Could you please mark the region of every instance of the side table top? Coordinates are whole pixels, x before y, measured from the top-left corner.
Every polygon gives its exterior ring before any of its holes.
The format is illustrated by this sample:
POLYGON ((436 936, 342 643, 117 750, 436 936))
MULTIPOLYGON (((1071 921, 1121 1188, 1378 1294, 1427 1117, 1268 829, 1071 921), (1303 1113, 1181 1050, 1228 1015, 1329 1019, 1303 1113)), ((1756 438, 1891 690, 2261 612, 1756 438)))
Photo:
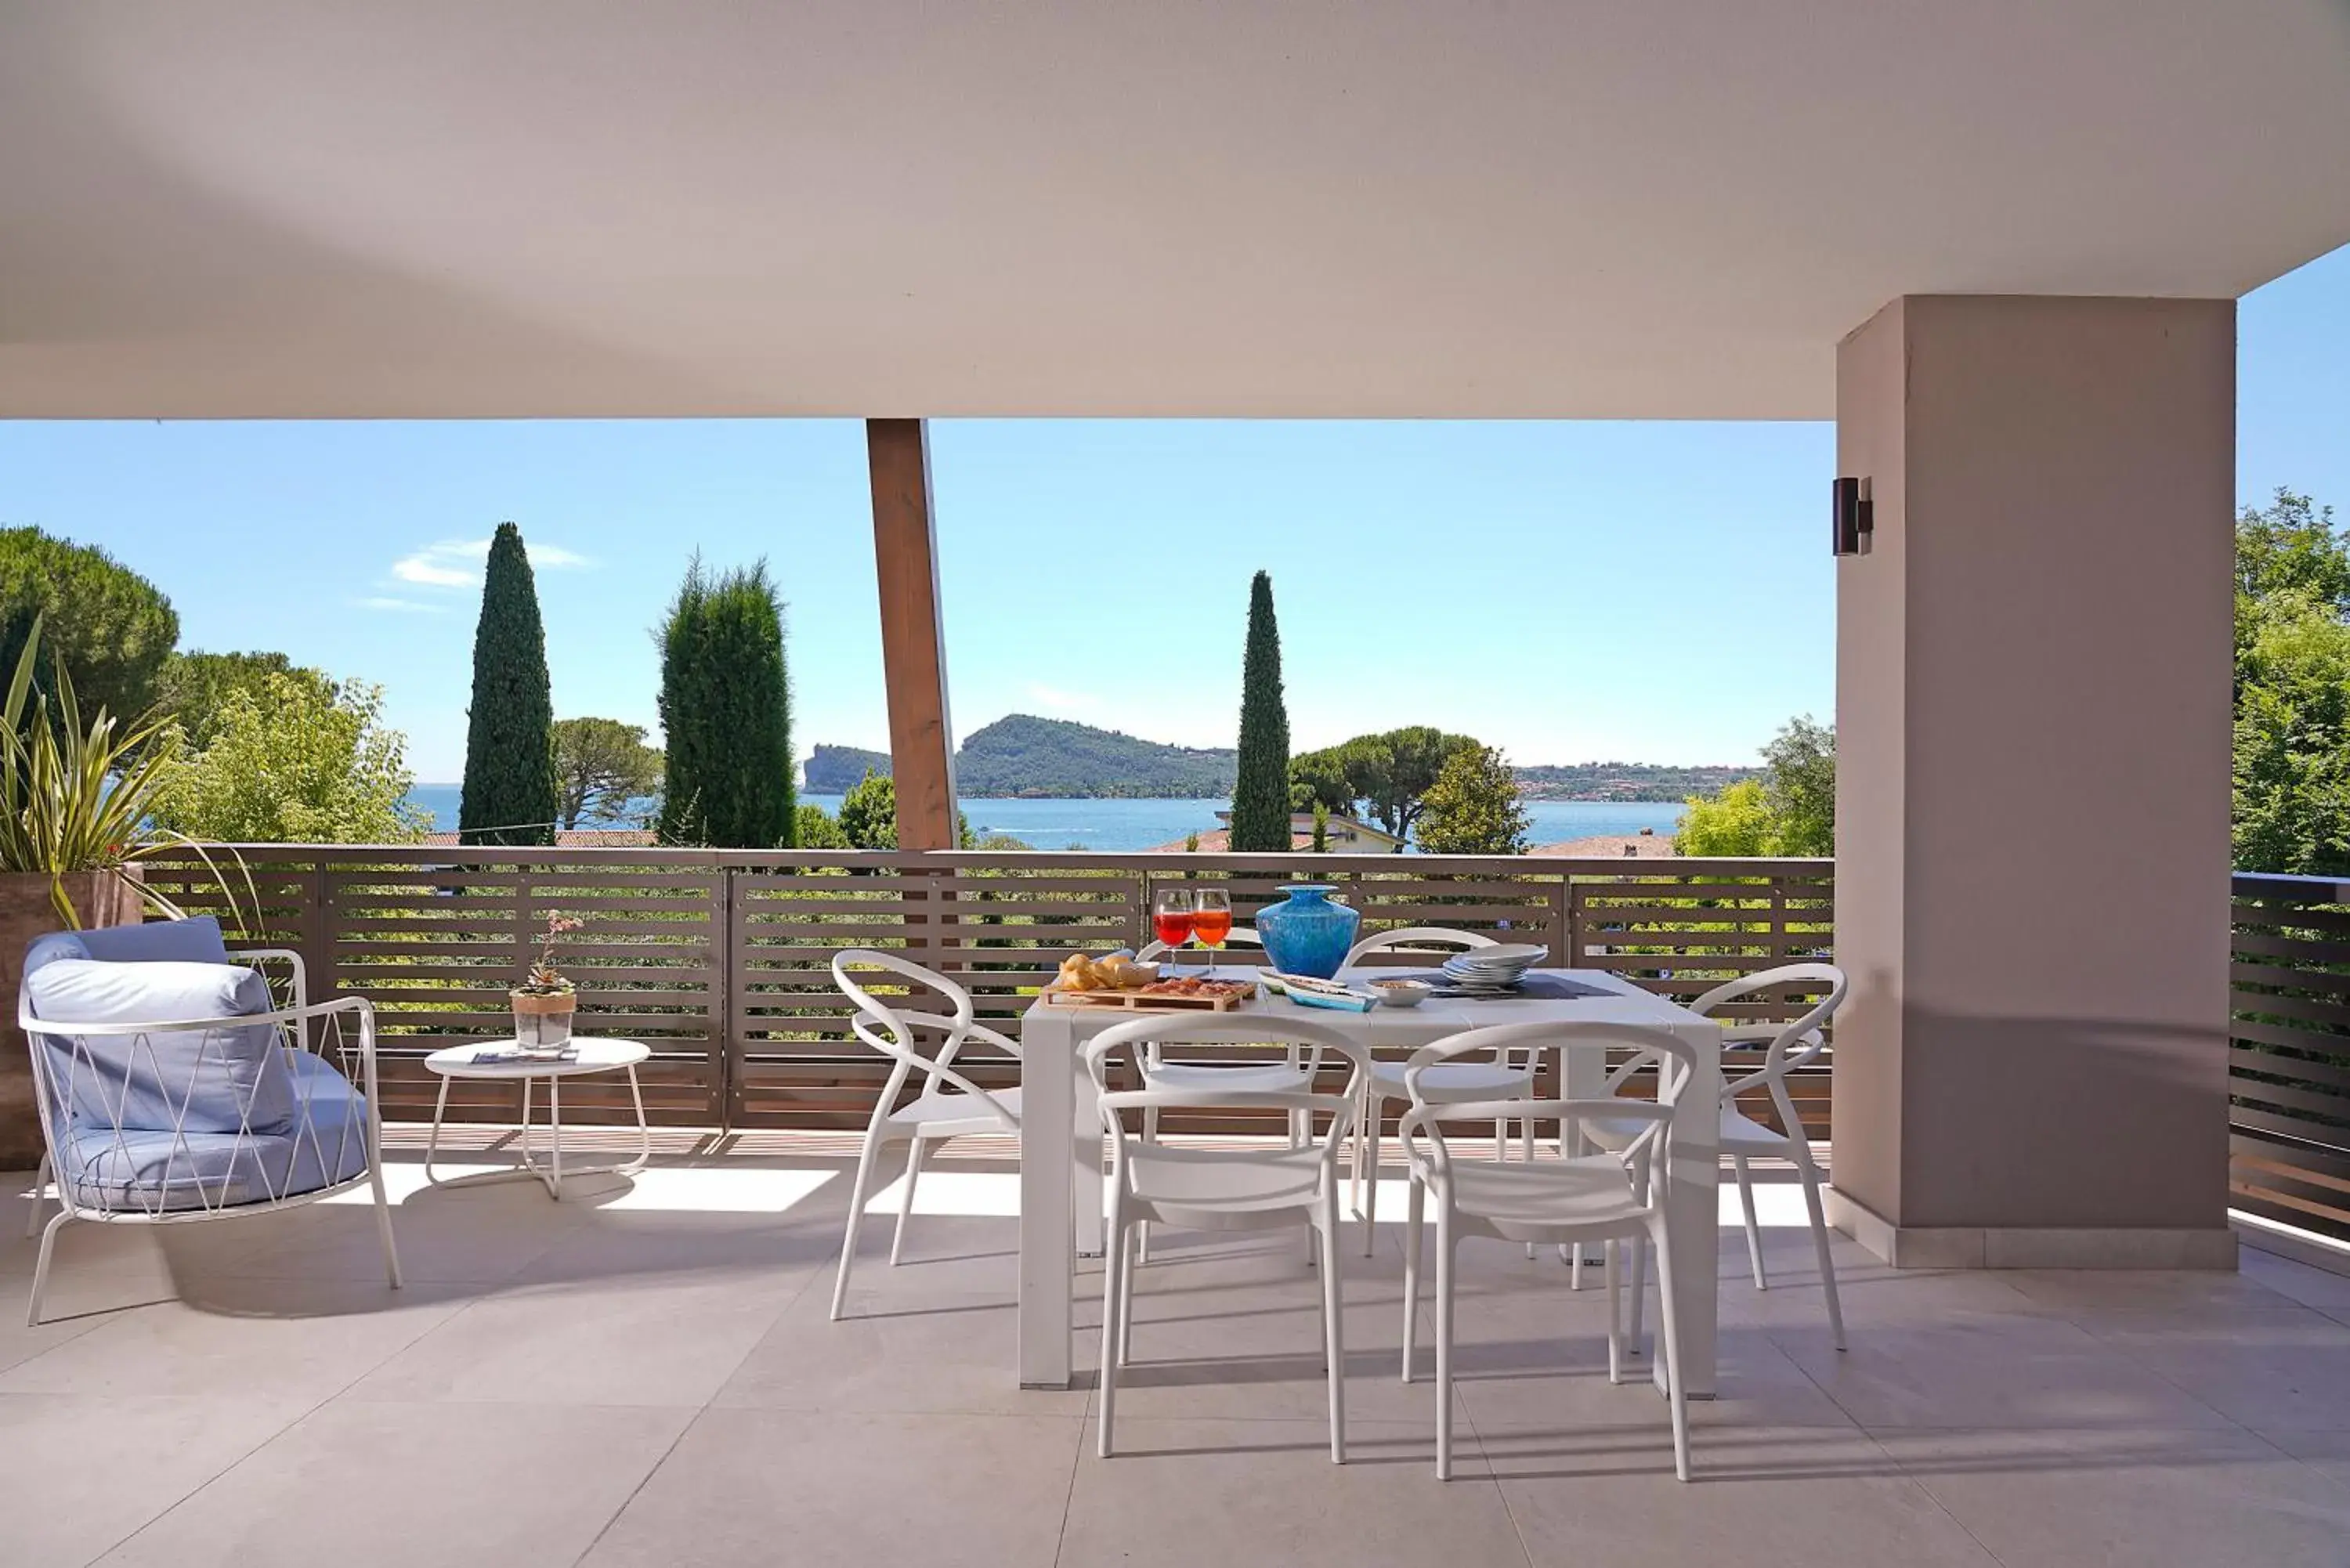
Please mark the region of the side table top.
POLYGON ((629 1067, 646 1061, 651 1054, 648 1046, 636 1041, 606 1037, 575 1036, 568 1044, 577 1049, 576 1057, 567 1060, 543 1059, 477 1064, 473 1058, 478 1051, 512 1046, 513 1041, 487 1039, 465 1042, 432 1052, 423 1060, 430 1071, 450 1077, 493 1079, 570 1076, 629 1067))

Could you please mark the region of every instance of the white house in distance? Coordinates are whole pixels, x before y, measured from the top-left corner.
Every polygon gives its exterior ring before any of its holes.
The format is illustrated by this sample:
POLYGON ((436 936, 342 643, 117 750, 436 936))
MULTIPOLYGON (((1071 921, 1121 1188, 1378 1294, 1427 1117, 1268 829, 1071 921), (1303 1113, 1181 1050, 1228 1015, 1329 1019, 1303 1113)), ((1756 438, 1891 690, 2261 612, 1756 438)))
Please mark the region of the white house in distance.
MULTIPOLYGON (((1399 852, 1403 840, 1352 817, 1334 815, 1326 819, 1326 846, 1328 853, 1384 854, 1399 852)), ((1222 827, 1199 834, 1196 846, 1187 839, 1155 846, 1154 852, 1223 853, 1230 849, 1230 811, 1216 813, 1222 827)), ((1293 848, 1311 849, 1314 836, 1314 816, 1311 811, 1293 812, 1291 826, 1293 848)))

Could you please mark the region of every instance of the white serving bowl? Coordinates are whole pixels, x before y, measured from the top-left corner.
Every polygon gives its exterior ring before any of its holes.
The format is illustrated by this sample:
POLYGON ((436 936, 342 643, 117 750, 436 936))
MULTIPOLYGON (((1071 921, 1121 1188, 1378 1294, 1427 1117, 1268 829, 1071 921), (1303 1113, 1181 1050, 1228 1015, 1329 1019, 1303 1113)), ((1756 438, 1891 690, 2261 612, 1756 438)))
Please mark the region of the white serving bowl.
POLYGON ((1416 1007, 1432 994, 1434 988, 1424 982, 1408 979, 1388 979, 1367 981, 1368 988, 1377 993, 1384 1005, 1400 1008, 1416 1007))

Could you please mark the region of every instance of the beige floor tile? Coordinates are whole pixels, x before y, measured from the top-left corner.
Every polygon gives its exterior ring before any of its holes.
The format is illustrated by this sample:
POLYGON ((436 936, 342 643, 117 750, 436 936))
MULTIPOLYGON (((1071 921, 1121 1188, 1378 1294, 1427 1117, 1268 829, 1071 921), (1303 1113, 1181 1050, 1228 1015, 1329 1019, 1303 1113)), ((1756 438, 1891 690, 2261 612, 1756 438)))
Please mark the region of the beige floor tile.
POLYGON ((725 1214, 688 1214, 598 1210, 588 1215, 516 1272, 511 1282, 519 1288, 556 1284, 685 1283, 804 1284, 820 1272, 828 1275, 839 1239, 837 1231, 816 1232, 785 1217, 725 1214))
POLYGON ((306 1402, 264 1394, 244 1397, 111 1397, 36 1394, 0 1394, 0 1505, 5 1560, 14 1568, 80 1567, 123 1540, 279 1433, 310 1408, 306 1402))
POLYGON ((315 1403, 345 1388, 454 1314, 465 1302, 422 1285, 394 1293, 387 1287, 334 1281, 191 1281, 192 1299, 126 1311, 0 1375, 0 1391, 114 1396, 278 1396, 315 1403))
MULTIPOLYGON (((1016 1379, 1017 1308, 998 1297, 932 1294, 913 1303, 852 1291, 844 1320, 829 1322, 829 1279, 804 1292, 752 1350, 716 1397, 720 1407, 871 1413, 1081 1415, 1088 1403, 1096 1336, 1085 1331, 1076 1335, 1079 1387, 1066 1391, 1022 1390, 1016 1379)), ((1081 1324, 1091 1324, 1097 1303, 1081 1303, 1081 1324)))
MULTIPOLYGON (((1622 1428, 1664 1432, 1669 1416, 1645 1356, 1627 1358, 1622 1385, 1607 1382, 1603 1319, 1587 1333, 1569 1336, 1496 1332, 1495 1317, 1515 1324, 1519 1314, 1464 1311, 1455 1351, 1456 1386, 1480 1431, 1488 1435, 1554 1432, 1562 1434, 1622 1428)), ((1690 1403, 1692 1427, 1732 1428, 1818 1427, 1850 1429, 1856 1424, 1766 1334, 1749 1329, 1727 1331, 1719 1343, 1717 1397, 1690 1403)), ((1423 1380, 1429 1376, 1433 1354, 1425 1336, 1417 1366, 1423 1380)))
MULTIPOLYGON (((534 1183, 501 1183, 475 1188, 426 1188, 391 1204, 390 1212, 404 1277, 419 1283, 494 1283, 506 1281, 584 1218, 556 1207, 534 1183)), ((167 1238, 166 1250, 178 1274, 373 1282, 382 1279, 384 1268, 372 1204, 362 1189, 317 1204, 224 1223, 182 1228, 167 1238)))
POLYGON ((101 1560, 111 1568, 313 1568, 325 1562, 340 1568, 566 1568, 576 1561, 666 1453, 692 1416, 688 1410, 477 1406, 455 1412, 447 1406, 379 1404, 336 1400, 309 1416, 101 1560))
POLYGON ((2240 1251, 2240 1269, 2243 1275, 2297 1302, 2345 1321, 2350 1321, 2350 1273, 2331 1272, 2247 1246, 2240 1251))
POLYGON ((1098 1459, 1089 1428, 1069 1497, 1067 1523, 1058 1559, 1060 1568, 1162 1563, 1180 1568, 1208 1564, 1353 1568, 1367 1563, 1458 1563, 1496 1568, 1528 1561, 1500 1494, 1480 1472, 1472 1434, 1460 1433, 1455 1480, 1436 1480, 1430 1436, 1416 1428, 1350 1420, 1348 1463, 1335 1467, 1328 1458, 1326 1425, 1320 1421, 1128 1420, 1121 1412, 1117 1424, 1117 1457, 1098 1459))
POLYGON ((2293 1306, 2296 1303, 2251 1273, 2225 1272, 2082 1271, 1997 1271, 1997 1275, 2038 1305, 2068 1315, 2093 1318, 2106 1312, 2168 1313, 2183 1322, 2225 1321, 2228 1315, 2243 1311, 2293 1306))
POLYGON ((2294 1431, 2283 1430, 2256 1434, 2326 1478, 2350 1496, 2350 1430, 2294 1431))
POLYGON ((1003 1568, 1052 1568, 1083 1423, 1069 1417, 827 1414, 776 1410, 713 1409, 704 1412, 586 1557, 585 1568, 700 1568, 788 1563, 794 1568, 870 1568, 886 1564, 965 1564, 1003 1568))
POLYGON ((2310 1309, 2288 1305, 2281 1310, 2242 1310, 2221 1321, 2182 1326, 2165 1313, 2137 1322, 2130 1314, 2113 1314, 2088 1325, 2097 1337, 2243 1426, 2258 1429, 2350 1429, 2350 1326, 2310 1309))
POLYGON ((2129 1568, 2211 1568, 2222 1564, 2259 1564, 2261 1568, 2337 1568, 2350 1557, 2350 1491, 2246 1432, 2168 1429, 2131 1430, 1893 1433, 1881 1438, 1889 1453, 2008 1568, 2074 1568, 2085 1563, 2127 1564, 2129 1568))
POLYGON ((506 1292, 477 1301, 387 1359, 350 1392, 354 1399, 403 1402, 523 1402, 576 1406, 702 1406, 715 1395, 789 1303, 794 1284, 775 1281, 673 1284, 637 1278, 599 1285, 565 1285, 506 1292))
POLYGON ((1804 1371, 1864 1428, 2104 1428, 2224 1426, 2228 1418, 2124 1352, 2062 1318, 2023 1314, 1951 1314, 1918 1325, 1876 1327, 1849 1336, 1849 1349, 1836 1352, 1825 1328, 1771 1330, 1773 1338, 1804 1371))
POLYGON ((1789 1564, 1817 1568, 1999 1568, 1994 1560, 1915 1482, 1903 1476, 1880 1449, 1857 1433, 1803 1428, 1705 1433, 1692 1446, 1693 1480, 1682 1484, 1673 1475, 1669 1449, 1616 1432, 1569 1443, 1485 1438, 1487 1456, 1534 1562, 1591 1568, 1682 1568, 1694 1563, 1789 1564))

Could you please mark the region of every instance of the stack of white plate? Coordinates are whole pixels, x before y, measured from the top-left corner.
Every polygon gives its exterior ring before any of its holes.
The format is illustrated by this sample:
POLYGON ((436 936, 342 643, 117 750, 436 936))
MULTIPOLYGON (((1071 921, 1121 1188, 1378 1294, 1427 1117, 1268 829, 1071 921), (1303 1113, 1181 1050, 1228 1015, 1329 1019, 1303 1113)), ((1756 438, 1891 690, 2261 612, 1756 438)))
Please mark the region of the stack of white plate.
POLYGON ((1530 944, 1501 944, 1465 950, 1445 961, 1441 968, 1451 988, 1466 995, 1503 995, 1516 989, 1527 970, 1546 956, 1546 948, 1530 944))

